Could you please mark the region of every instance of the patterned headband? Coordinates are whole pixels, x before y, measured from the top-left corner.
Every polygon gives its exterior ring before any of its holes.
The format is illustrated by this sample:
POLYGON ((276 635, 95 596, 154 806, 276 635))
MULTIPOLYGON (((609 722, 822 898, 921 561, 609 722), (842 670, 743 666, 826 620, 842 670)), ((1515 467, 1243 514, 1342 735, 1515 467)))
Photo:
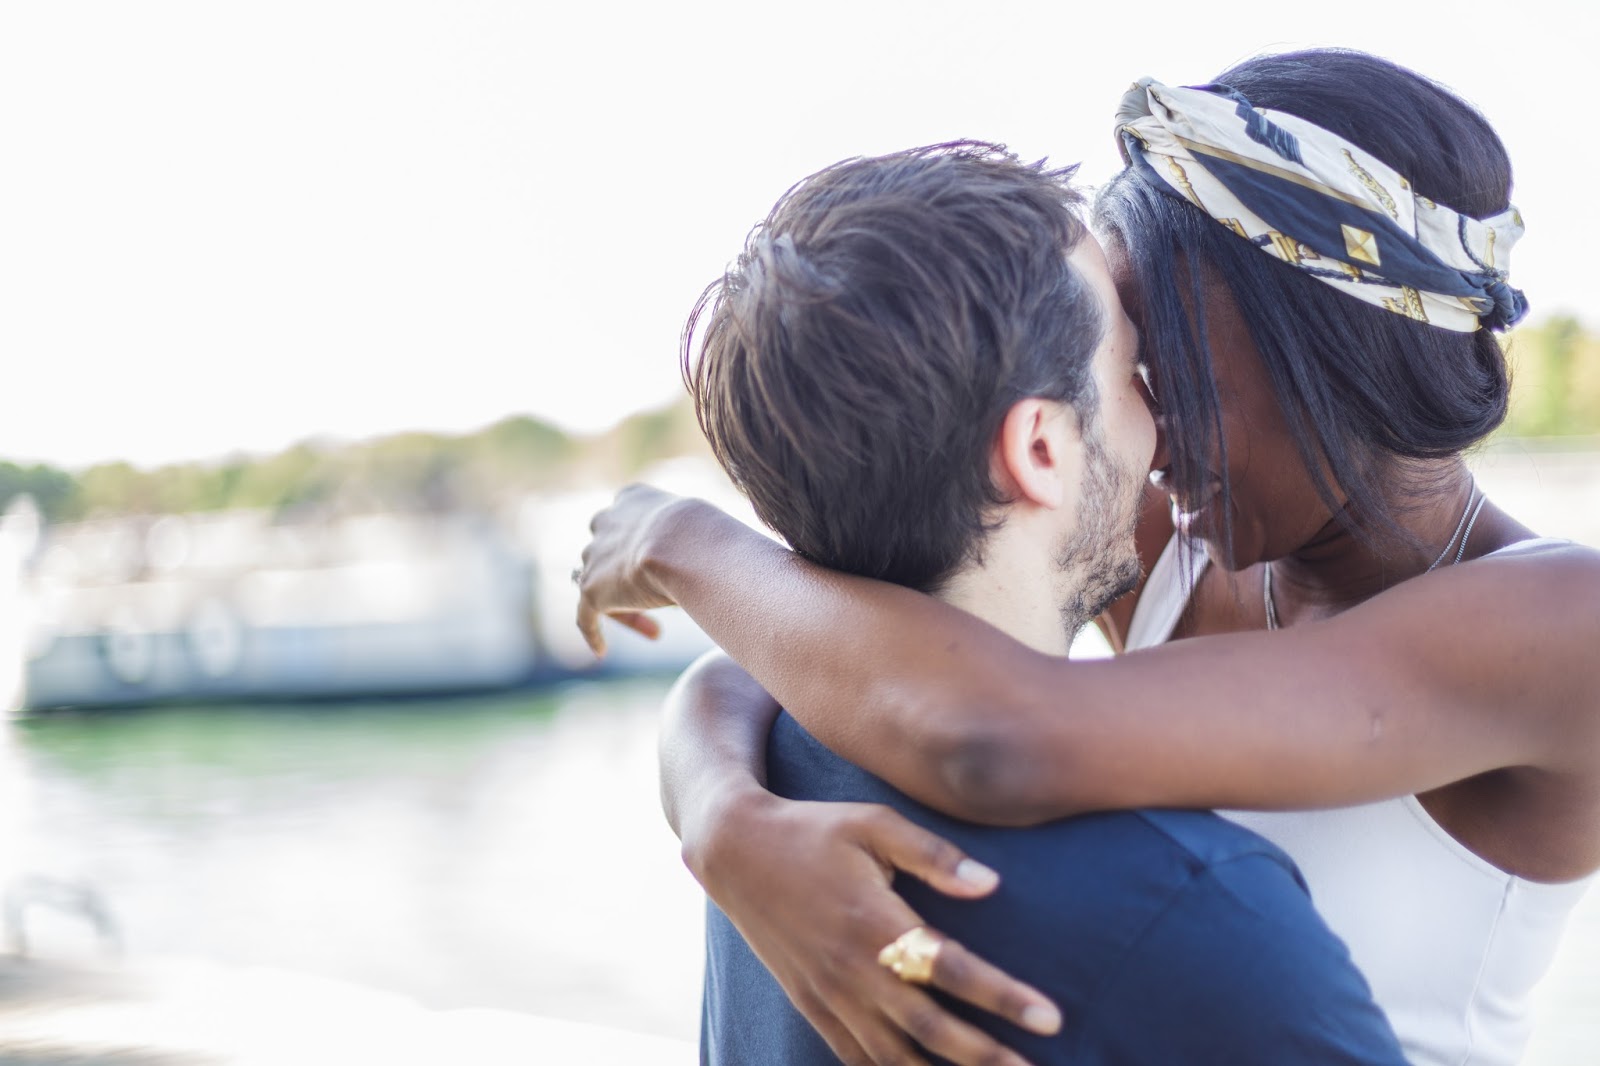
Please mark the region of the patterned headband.
POLYGON ((1416 194, 1405 176, 1333 133, 1290 114, 1257 109, 1228 87, 1172 88, 1145 77, 1125 94, 1115 119, 1124 157, 1134 174, 1161 191, 1186 200, 1261 249, 1354 297, 1416 320, 1459 332, 1510 328, 1527 313, 1526 298, 1506 283, 1510 249, 1523 233, 1522 217, 1515 207, 1480 221, 1416 194))

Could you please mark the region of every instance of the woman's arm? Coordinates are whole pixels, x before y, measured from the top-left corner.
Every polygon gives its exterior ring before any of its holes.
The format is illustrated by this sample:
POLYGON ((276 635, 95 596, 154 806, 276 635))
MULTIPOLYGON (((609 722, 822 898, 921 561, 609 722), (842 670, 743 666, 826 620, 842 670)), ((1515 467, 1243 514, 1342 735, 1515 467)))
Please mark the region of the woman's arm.
POLYGON ((767 739, 780 708, 743 669, 719 651, 711 651, 691 666, 676 682, 665 701, 659 746, 662 808, 670 826, 681 842, 685 864, 704 883, 703 859, 707 837, 728 812, 740 803, 765 798, 765 752, 767 739))
POLYGON ((1478 562, 1410 581, 1333 619, 1276 632, 1196 639, 1107 661, 1071 663, 1034 652, 975 618, 914 591, 813 567, 711 507, 641 488, 628 490, 596 519, 583 610, 594 614, 677 601, 822 742, 927 804, 973 820, 1019 825, 1089 809, 1158 805, 1280 808, 1334 806, 1420 791, 1509 765, 1593 774, 1596 692, 1600 687, 1600 567, 1593 552, 1573 548, 1478 562))
MULTIPOLYGON (((966 858, 959 849, 883 806, 846 803, 800 803, 779 799, 764 790, 766 741, 779 707, 748 675, 720 652, 711 652, 686 671, 667 698, 660 748, 663 804, 669 822, 681 837, 686 864, 784 988, 786 993, 844 1062, 904 1062, 912 1040, 962 1066, 991 1062, 1027 1066, 991 1038, 941 1009, 920 990, 903 984, 875 962, 873 945, 884 945, 921 921, 889 886, 895 870, 904 871, 949 894, 968 899, 986 895, 999 883, 993 872, 966 858)), ((953 995, 1047 1036, 1059 1027, 1059 1012, 1042 996, 951 942, 941 953, 934 983, 953 995)))

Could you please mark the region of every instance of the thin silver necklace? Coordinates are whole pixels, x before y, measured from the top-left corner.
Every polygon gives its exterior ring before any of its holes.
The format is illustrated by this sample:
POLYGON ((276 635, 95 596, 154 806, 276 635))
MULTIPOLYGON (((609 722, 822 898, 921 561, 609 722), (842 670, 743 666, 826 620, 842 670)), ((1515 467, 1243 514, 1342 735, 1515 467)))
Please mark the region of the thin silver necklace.
MULTIPOLYGON (((1439 555, 1424 573, 1431 572, 1440 566, 1450 553, 1452 547, 1456 547, 1456 554, 1450 565, 1455 565, 1462 561, 1467 544, 1478 517, 1488 497, 1478 490, 1474 480, 1468 501, 1456 528, 1439 555)), ((1269 560, 1264 567, 1263 586, 1263 597, 1268 631, 1274 631, 1280 628, 1272 587, 1272 565, 1269 560)))

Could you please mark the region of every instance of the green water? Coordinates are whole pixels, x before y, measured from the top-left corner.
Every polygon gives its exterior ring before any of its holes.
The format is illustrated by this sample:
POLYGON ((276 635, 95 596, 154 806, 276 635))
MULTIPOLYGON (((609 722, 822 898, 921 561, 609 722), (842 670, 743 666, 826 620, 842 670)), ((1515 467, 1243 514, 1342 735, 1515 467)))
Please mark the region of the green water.
MULTIPOLYGON (((130 957, 263 966, 330 977, 407 995, 432 1008, 488 1006, 693 1039, 698 1019, 702 901, 659 814, 655 776, 656 711, 665 683, 579 684, 542 694, 392 703, 193 707, 38 717, 11 723, 0 766, 0 840, 12 845, 5 866, 91 885, 109 901, 130 957)), ((1541 1024, 1529 1066, 1588 1066, 1600 1049, 1600 896, 1581 906, 1543 995, 1541 1024)), ((83 922, 45 913, 37 923, 37 948, 45 958, 92 954, 98 949, 83 922)))
MULTIPOLYGON (((654 721, 664 682, 575 686, 540 695, 391 703, 191 707, 36 717, 12 723, 8 752, 22 801, 12 807, 13 868, 92 886, 108 901, 131 957, 260 965, 333 977, 405 994, 433 1007, 489 1006, 691 1037, 697 1024, 701 901, 659 813, 654 778, 654 721), (645 944, 664 962, 654 982, 616 960, 626 944, 645 944)), ((92 954, 96 947, 83 924, 45 912, 37 923, 36 948, 42 956, 92 954)))

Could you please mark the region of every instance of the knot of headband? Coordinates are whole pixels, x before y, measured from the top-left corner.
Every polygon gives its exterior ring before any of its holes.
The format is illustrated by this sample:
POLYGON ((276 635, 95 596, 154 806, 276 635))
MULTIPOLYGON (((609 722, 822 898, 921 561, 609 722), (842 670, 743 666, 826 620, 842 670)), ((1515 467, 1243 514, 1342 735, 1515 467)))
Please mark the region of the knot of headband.
POLYGON ((1229 87, 1172 88, 1144 77, 1125 93, 1115 119, 1124 158, 1136 175, 1162 192, 1184 199, 1268 253, 1355 297, 1407 317, 1459 332, 1511 327, 1527 313, 1524 294, 1507 283, 1509 252, 1525 228, 1515 206, 1486 219, 1474 219, 1417 194, 1403 175, 1338 135, 1295 116, 1256 108, 1229 87))

